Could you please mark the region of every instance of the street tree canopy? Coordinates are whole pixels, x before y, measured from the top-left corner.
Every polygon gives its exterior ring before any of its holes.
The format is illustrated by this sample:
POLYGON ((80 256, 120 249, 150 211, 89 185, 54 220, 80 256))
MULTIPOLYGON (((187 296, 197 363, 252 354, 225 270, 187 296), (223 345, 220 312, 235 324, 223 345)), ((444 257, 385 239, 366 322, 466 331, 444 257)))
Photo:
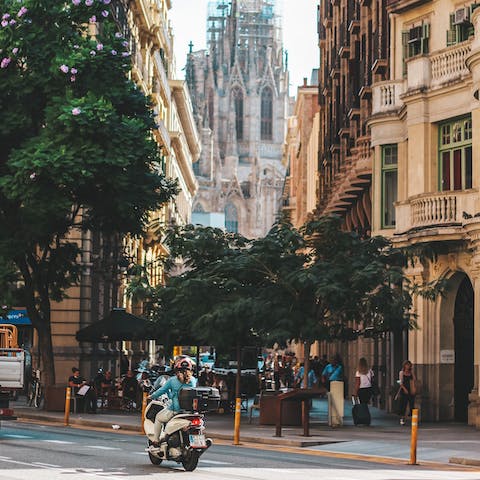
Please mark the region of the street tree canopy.
POLYGON ((415 323, 411 313, 412 293, 433 296, 436 286, 411 285, 403 273, 408 258, 382 237, 362 239, 356 233, 342 231, 340 218, 331 216, 311 221, 298 230, 284 219, 275 224, 266 236, 258 239, 233 243, 226 241, 229 234, 216 232, 216 242, 212 241, 212 230, 191 226, 173 231, 172 242, 177 245, 172 251, 182 256, 190 268, 183 274, 169 279, 167 286, 157 288, 157 298, 165 301, 157 303, 157 315, 165 319, 175 318, 181 328, 190 330, 204 343, 233 347, 256 343, 265 345, 282 344, 292 340, 305 344, 306 353, 315 340, 353 340, 363 329, 381 332, 412 327, 415 323))
POLYGON ((76 231, 90 229, 105 234, 141 234, 148 220, 148 212, 156 209, 176 193, 176 186, 160 172, 160 154, 151 133, 155 125, 148 100, 128 78, 130 66, 130 40, 124 36, 112 17, 111 0, 3 0, 0 15, 0 166, 0 217, 3 227, 0 233, 0 258, 13 262, 24 285, 23 298, 33 325, 38 332, 46 384, 55 383, 52 353, 50 317, 51 302, 61 300, 69 287, 77 283, 80 273, 80 247, 74 239, 76 231))

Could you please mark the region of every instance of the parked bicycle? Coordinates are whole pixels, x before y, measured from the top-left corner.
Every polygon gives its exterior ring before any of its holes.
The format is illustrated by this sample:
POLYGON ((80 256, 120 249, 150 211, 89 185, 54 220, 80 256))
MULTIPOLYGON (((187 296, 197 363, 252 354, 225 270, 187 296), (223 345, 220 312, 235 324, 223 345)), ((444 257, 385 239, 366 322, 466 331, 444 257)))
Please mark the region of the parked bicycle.
POLYGON ((43 402, 44 396, 43 386, 41 385, 40 378, 40 370, 36 370, 32 371, 32 375, 31 380, 29 384, 27 396, 27 406, 33 406, 37 408, 41 407, 43 402))

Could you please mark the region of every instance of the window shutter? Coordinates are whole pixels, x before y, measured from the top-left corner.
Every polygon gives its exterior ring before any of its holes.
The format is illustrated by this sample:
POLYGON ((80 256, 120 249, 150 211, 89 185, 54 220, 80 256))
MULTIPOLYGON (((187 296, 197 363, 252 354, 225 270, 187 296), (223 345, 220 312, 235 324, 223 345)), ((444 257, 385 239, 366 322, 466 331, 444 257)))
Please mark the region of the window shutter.
POLYGON ((430 24, 426 23, 422 25, 423 32, 421 42, 421 53, 424 54, 428 54, 428 43, 430 27, 430 24))
POLYGON ((409 39, 409 32, 407 29, 406 31, 402 31, 402 51, 403 71, 403 75, 405 76, 407 72, 406 65, 405 61, 409 58, 409 45, 408 41, 409 39))
POLYGON ((447 35, 447 47, 450 46, 451 46, 457 43, 457 33, 455 28, 449 30, 448 29, 446 33, 447 35))

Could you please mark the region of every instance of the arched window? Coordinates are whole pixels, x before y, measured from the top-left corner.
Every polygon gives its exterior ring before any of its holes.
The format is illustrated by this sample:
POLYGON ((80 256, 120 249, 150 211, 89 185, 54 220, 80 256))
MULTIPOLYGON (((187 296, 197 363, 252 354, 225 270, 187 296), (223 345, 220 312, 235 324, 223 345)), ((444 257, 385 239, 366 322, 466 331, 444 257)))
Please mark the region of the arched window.
POLYGON ((214 105, 213 90, 211 89, 209 90, 208 101, 208 113, 209 127, 212 131, 214 128, 214 105))
POLYGON ((235 118, 236 136, 237 140, 243 140, 243 114, 244 116, 243 107, 243 93, 241 89, 237 87, 232 90, 232 95, 234 103, 235 114, 235 118))
POLYGON ((232 203, 228 203, 225 207, 225 228, 227 232, 238 233, 238 215, 237 208, 232 203))
POLYGON ((267 87, 262 90, 261 97, 261 140, 272 140, 272 133, 273 111, 273 94, 271 88, 267 87))

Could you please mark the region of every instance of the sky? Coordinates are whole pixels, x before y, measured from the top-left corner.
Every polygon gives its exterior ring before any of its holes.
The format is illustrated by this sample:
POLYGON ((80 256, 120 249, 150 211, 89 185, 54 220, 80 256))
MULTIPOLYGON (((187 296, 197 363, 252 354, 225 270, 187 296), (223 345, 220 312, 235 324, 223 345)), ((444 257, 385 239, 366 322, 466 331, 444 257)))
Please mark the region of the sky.
MULTIPOLYGON (((290 75, 290 95, 296 95, 296 88, 303 84, 303 78, 307 77, 310 83, 311 72, 313 68, 318 68, 319 58, 318 41, 316 21, 316 6, 319 0, 276 0, 282 3, 284 48, 288 51, 288 59, 290 75)), ((172 24, 174 36, 174 47, 177 65, 177 72, 178 78, 184 78, 184 69, 189 42, 192 41, 194 45, 194 50, 200 50, 206 47, 206 21, 208 0, 172 0, 172 8, 169 13, 172 24)))

